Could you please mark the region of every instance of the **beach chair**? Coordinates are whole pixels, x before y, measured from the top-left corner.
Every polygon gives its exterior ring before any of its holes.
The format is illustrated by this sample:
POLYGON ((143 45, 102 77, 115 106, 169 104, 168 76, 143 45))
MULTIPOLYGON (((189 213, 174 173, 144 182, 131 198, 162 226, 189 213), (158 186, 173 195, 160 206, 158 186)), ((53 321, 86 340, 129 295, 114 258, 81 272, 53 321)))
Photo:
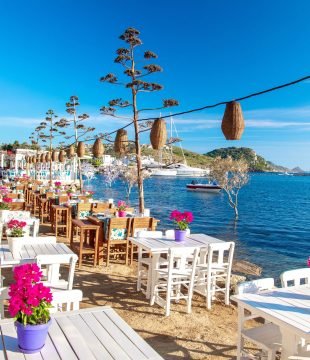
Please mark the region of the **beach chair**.
MULTIPOLYGON (((138 250, 138 274, 137 287, 137 291, 141 291, 145 294, 148 299, 150 298, 151 283, 152 277, 152 260, 150 256, 149 252, 144 252, 140 247, 138 250)), ((162 238, 163 234, 161 231, 153 231, 141 230, 136 233, 136 237, 158 238, 162 238)), ((164 262, 167 266, 167 260, 160 257, 159 261, 163 266, 164 262)))
POLYGON ((82 291, 77 289, 72 290, 54 291, 52 293, 53 299, 51 304, 53 308, 50 308, 50 313, 53 313, 66 311, 79 310, 80 306, 80 302, 82 301, 83 295, 82 291))
POLYGON ((51 289, 56 290, 72 290, 74 276, 75 266, 78 258, 76 254, 57 254, 53 255, 37 255, 36 260, 37 263, 40 268, 45 267, 47 268, 47 280, 43 281, 44 285, 51 287, 51 289), (59 269, 61 265, 69 265, 68 277, 66 281, 66 279, 60 279, 60 274, 59 269))
POLYGON ((125 262, 128 266, 129 250, 130 249, 129 244, 128 237, 130 233, 131 219, 129 218, 111 218, 109 222, 107 234, 107 247, 106 262, 106 266, 109 266, 110 257, 113 256, 125 255, 125 262))
MULTIPOLYGON (((135 217, 132 219, 131 226, 131 236, 136 237, 138 232, 145 231, 155 231, 156 229, 157 223, 154 218, 148 217, 135 217)), ((137 253, 137 247, 130 242, 130 262, 132 265, 133 261, 134 253, 137 253)))
POLYGON ((168 267, 165 269, 153 269, 156 273, 156 279, 153 292, 151 299, 151 305, 154 305, 155 302, 159 305, 165 308, 165 315, 169 317, 170 313, 171 300, 175 300, 178 301, 182 299, 186 300, 187 304, 187 313, 191 313, 191 306, 195 275, 199 251, 200 250, 194 247, 192 248, 170 248, 168 254, 168 267), (190 256, 193 260, 189 267, 187 260, 190 256), (185 287, 186 291, 183 290, 185 287))
POLYGON ((216 293, 220 292, 224 293, 225 299, 225 304, 229 306, 230 294, 231 271, 235 244, 234 242, 225 242, 223 243, 212 243, 208 245, 207 256, 205 257, 206 261, 205 263, 200 263, 197 267, 198 275, 195 284, 195 291, 206 297, 206 303, 207 309, 211 309, 211 302, 216 293))
MULTIPOLYGON (((276 360, 276 352, 281 349, 282 338, 280 330, 278 326, 272 323, 268 323, 255 327, 245 329, 244 324, 249 320, 259 318, 260 316, 254 313, 246 314, 244 308, 239 308, 239 320, 240 332, 238 335, 238 340, 237 353, 238 357, 247 356, 251 355, 244 349, 244 339, 256 345, 260 349, 262 349, 262 353, 254 355, 264 356, 269 360, 276 360)), ((239 283, 236 289, 237 294, 252 293, 258 293, 262 291, 272 290, 274 287, 274 278, 265 278, 256 280, 239 283)))
POLYGON ((301 269, 296 269, 283 272, 280 276, 281 282, 282 287, 286 288, 287 287, 297 287, 306 284, 310 284, 310 268, 299 268, 301 269))

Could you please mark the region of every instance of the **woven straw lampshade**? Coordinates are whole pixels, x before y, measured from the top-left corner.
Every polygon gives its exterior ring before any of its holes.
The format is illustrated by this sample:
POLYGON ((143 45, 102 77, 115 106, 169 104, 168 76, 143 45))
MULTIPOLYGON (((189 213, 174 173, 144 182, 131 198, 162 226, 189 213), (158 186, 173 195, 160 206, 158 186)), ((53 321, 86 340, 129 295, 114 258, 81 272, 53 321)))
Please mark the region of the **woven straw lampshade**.
POLYGON ((32 162, 32 157, 30 156, 28 156, 28 163, 31 164, 32 162))
POLYGON ((55 149, 52 153, 52 161, 54 162, 58 161, 58 152, 56 152, 55 149))
POLYGON ((114 150, 117 154, 121 154, 121 155, 125 154, 127 150, 128 140, 127 131, 123 129, 119 129, 117 132, 114 143, 114 150))
POLYGON ((36 164, 37 160, 36 161, 36 156, 32 156, 32 163, 36 164))
POLYGON ((37 155, 36 158, 37 163, 40 163, 41 159, 40 160, 40 155, 37 155))
POLYGON ((67 151, 67 156, 70 160, 73 156, 74 158, 75 150, 73 145, 72 145, 67 149, 66 153, 67 151))
POLYGON ((78 142, 77 151, 78 158, 79 157, 83 157, 85 154, 85 146, 84 142, 78 142))
POLYGON ((221 129, 227 140, 239 140, 241 137, 245 127, 244 120, 240 103, 234 101, 226 104, 225 112, 222 121, 221 129))
POLYGON ((154 121, 150 134, 150 139, 152 147, 157 150, 162 149, 165 144, 166 144, 167 138, 167 133, 166 124, 164 120, 164 119, 159 118, 154 121))
POLYGON ((46 159, 45 161, 45 155, 43 152, 40 156, 40 161, 41 163, 45 163, 46 159))
POLYGON ((93 153, 94 157, 99 158, 103 156, 104 152, 104 146, 101 140, 98 137, 94 143, 92 151, 93 151, 93 153))
POLYGON ((47 152, 45 156, 45 160, 46 162, 50 162, 51 158, 51 156, 50 152, 47 152))
POLYGON ((65 155, 66 155, 64 150, 61 150, 59 153, 59 162, 60 162, 64 163, 65 161, 65 155))
POLYGON ((25 156, 25 161, 28 165, 29 161, 29 156, 25 156))

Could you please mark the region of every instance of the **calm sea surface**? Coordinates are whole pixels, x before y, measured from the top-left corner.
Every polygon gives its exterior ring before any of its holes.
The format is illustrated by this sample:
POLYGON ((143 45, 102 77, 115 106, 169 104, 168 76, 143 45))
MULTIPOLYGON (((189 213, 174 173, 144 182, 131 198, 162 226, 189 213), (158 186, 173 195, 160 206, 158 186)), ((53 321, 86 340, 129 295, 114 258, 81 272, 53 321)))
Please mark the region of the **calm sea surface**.
MULTIPOLYGON (((310 253, 310 177, 302 177, 261 174, 253 174, 248 184, 240 191, 239 200, 239 220, 235 223, 233 210, 229 207, 225 193, 215 194, 188 192, 184 186, 193 179, 187 178, 151 178, 145 181, 145 206, 151 209, 151 215, 160 219, 160 229, 173 228, 169 218, 170 212, 175 209, 192 211, 195 219, 191 227, 192 233, 205 233, 226 240, 232 240, 236 242, 236 256, 254 263, 263 267, 263 276, 269 276, 278 277, 281 272, 285 270, 306 266, 306 261, 310 253)), ((125 199, 124 185, 120 180, 113 184, 111 188, 107 188, 102 176, 97 174, 97 177, 86 184, 87 188, 94 190, 97 198, 114 198, 114 200, 125 199)), ((137 202, 136 187, 131 194, 131 205, 135 206, 137 202)))

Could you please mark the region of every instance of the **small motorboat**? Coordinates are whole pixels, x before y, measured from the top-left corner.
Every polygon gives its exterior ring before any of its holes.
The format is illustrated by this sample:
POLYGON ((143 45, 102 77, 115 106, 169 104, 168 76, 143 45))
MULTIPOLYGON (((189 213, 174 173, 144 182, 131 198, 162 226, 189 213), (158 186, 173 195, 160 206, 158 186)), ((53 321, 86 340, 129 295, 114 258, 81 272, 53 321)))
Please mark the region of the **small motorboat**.
POLYGON ((215 182, 211 183, 206 183, 208 184, 202 183, 198 183, 197 181, 193 180, 191 183, 186 185, 187 190, 193 191, 202 192, 219 193, 220 192, 222 188, 216 183, 215 182))

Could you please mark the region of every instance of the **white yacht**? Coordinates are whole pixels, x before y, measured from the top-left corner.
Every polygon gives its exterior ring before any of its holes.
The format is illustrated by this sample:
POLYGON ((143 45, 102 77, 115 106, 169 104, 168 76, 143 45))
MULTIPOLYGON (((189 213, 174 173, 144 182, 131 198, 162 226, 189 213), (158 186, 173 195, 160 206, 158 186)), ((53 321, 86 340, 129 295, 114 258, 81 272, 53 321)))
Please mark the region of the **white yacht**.
POLYGON ((176 174, 177 176, 190 177, 203 177, 208 175, 210 170, 198 168, 196 167, 192 167, 185 164, 179 163, 176 164, 173 164, 168 166, 169 169, 172 169, 176 170, 176 174))
POLYGON ((151 171, 151 175, 154 176, 177 176, 177 170, 168 168, 152 168, 151 171))

